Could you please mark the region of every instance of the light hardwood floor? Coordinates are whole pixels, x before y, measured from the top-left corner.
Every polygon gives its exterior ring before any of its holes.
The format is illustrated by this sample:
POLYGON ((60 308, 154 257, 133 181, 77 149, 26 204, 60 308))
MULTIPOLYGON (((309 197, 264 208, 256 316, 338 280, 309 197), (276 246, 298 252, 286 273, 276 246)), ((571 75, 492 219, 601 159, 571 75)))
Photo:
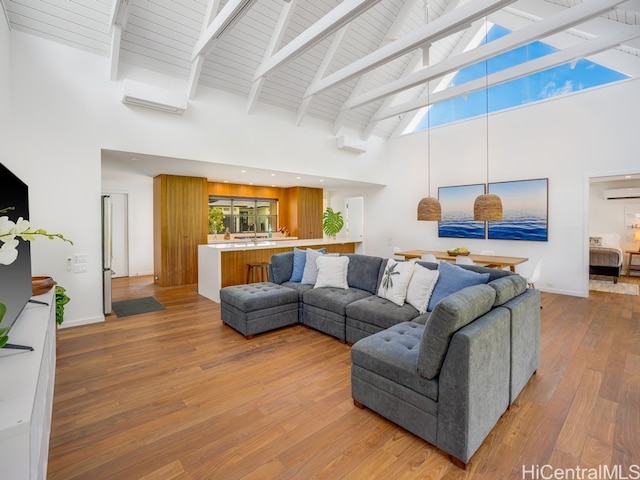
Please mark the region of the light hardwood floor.
POLYGON ((247 339, 221 323, 219 305, 196 294, 195 286, 157 288, 148 276, 114 281, 114 301, 152 295, 167 308, 163 311, 120 318, 110 315, 105 323, 58 330, 57 366, 48 478, 53 479, 329 479, 535 479, 534 468, 593 468, 619 465, 623 472, 633 472, 640 459, 640 297, 594 292, 588 299, 543 293, 541 360, 538 371, 477 452, 465 472, 451 464, 445 454, 368 410, 355 408, 351 400, 349 347, 324 334, 297 325, 247 339))

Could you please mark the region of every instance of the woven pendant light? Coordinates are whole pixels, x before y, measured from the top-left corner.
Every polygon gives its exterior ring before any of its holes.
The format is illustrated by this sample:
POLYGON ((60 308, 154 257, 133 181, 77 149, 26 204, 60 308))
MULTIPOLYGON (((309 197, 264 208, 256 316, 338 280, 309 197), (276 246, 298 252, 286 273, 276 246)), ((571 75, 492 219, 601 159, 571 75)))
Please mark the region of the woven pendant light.
MULTIPOLYGON (((431 104, 428 105, 429 110, 427 113, 427 124, 428 146, 428 175, 429 189, 428 196, 420 200, 417 209, 417 221, 442 221, 442 211, 440 202, 437 199, 430 196, 431 170, 430 172, 431 149, 430 115, 431 104)), ((427 84, 427 95, 429 98, 430 84, 427 84)))
POLYGON ((440 202, 436 199, 432 197, 426 197, 421 199, 418 205, 417 212, 417 220, 422 221, 439 221, 442 219, 441 206, 440 202))
MULTIPOLYGON (((503 218, 503 211, 501 199, 498 195, 487 193, 477 197, 474 202, 474 221, 501 221, 503 218)), ((485 62, 486 70, 485 74, 486 82, 485 92, 486 106, 486 180, 488 189, 489 177, 489 113, 488 90, 488 58, 485 62)), ((485 44, 488 40, 488 23, 485 17, 485 44)))
POLYGON ((501 221, 503 217, 503 211, 501 199, 498 195, 492 194, 484 194, 476 197, 474 204, 474 220, 479 221, 501 221))

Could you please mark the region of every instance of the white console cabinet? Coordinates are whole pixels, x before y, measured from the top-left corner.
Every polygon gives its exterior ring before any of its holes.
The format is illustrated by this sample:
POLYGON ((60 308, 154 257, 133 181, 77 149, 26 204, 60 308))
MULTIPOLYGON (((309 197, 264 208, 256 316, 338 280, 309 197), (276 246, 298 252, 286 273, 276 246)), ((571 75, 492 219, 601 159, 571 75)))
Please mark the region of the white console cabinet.
POLYGON ((53 397, 56 356, 55 305, 54 288, 47 293, 33 298, 48 305, 28 303, 10 333, 9 343, 32 346, 34 351, 25 351, 0 349, 0 478, 16 480, 46 479, 53 397))

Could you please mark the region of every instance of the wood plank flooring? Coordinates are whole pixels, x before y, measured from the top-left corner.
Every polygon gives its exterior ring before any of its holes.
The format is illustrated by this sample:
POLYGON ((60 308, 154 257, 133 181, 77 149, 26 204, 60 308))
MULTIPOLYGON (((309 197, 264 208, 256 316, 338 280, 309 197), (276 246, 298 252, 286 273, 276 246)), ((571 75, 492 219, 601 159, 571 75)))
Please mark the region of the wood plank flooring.
MULTIPOLYGON (((534 468, 598 468, 601 464, 639 474, 640 452, 640 297, 593 292, 588 299, 543 293, 541 363, 536 374, 463 471, 451 464, 445 454, 367 409, 357 409, 351 401, 349 347, 324 334, 297 325, 247 339, 221 323, 219 305, 198 295, 194 287, 156 287, 150 276, 115 280, 114 301, 153 295, 167 310, 120 318, 110 315, 105 323, 58 330, 57 367, 48 479, 200 479, 447 479, 534 479, 534 468)), ((639 282, 625 277, 621 281, 639 282)))

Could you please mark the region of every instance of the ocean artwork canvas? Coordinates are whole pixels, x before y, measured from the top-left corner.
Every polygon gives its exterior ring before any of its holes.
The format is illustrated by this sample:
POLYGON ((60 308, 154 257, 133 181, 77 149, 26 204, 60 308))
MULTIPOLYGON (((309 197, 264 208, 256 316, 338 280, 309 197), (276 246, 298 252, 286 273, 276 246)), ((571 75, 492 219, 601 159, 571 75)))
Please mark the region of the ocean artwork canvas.
POLYGON ((487 192, 501 196, 503 207, 503 220, 498 222, 488 222, 488 239, 495 239, 539 241, 548 241, 548 178, 490 183, 487 192))
POLYGON ((476 197, 485 193, 485 184, 470 185, 439 187, 438 192, 439 198, 442 208, 442 219, 438 224, 438 236, 452 238, 464 238, 485 239, 485 222, 477 221, 473 221, 473 206, 476 197))

